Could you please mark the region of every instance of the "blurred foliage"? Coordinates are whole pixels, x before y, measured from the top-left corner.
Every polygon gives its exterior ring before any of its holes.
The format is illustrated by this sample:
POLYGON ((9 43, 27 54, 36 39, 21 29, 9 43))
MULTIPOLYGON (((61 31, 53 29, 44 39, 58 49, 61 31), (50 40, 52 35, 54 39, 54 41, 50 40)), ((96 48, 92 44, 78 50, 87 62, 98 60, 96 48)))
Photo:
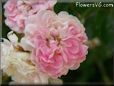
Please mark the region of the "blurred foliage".
MULTIPOLYGON (((114 21, 114 7, 112 8, 85 8, 77 7, 76 8, 75 3, 57 3, 54 8, 56 13, 58 13, 61 11, 67 11, 68 13, 73 15, 77 17, 84 25, 85 26, 87 35, 89 40, 91 41, 96 38, 99 40, 100 44, 100 45, 97 46, 97 43, 95 46, 93 42, 94 47, 90 47, 88 52, 87 59, 82 63, 81 64, 79 69, 71 71, 69 71, 67 75, 61 77, 64 81, 64 83, 73 83, 71 84, 78 83, 94 83, 105 84, 109 84, 113 83, 113 47, 113 39, 114 21)), ((3 20, 3 29, 2 36, 6 38, 6 34, 11 30, 4 24, 4 17, 2 14, 3 20)), ((3 12, 4 14, 4 11, 3 12)))

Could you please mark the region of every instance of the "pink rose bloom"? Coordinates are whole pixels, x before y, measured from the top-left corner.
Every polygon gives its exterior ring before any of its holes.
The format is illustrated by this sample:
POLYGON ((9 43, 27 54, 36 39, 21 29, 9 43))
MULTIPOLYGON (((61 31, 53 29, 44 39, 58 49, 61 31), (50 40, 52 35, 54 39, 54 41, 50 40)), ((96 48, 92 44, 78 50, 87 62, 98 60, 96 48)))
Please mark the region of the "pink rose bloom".
POLYGON ((44 73, 48 75, 53 78, 57 78, 63 75, 65 75, 67 74, 69 69, 72 70, 77 69, 80 65, 80 63, 84 61, 86 58, 86 57, 88 46, 84 43, 88 40, 85 32, 85 28, 83 26, 77 18, 65 12, 60 12, 57 16, 53 11, 49 11, 49 10, 47 11, 42 11, 37 14, 32 16, 27 19, 25 30, 25 36, 26 37, 22 38, 26 40, 21 40, 23 47, 26 50, 32 51, 32 55, 31 57, 34 63, 39 70, 44 73), (27 46, 32 47, 31 50, 27 49, 27 46))
POLYGON ((13 31, 15 31, 19 33, 23 33, 25 26, 25 21, 29 15, 30 16, 33 15, 42 10, 53 10, 53 6, 55 5, 57 1, 55 0, 8 0, 4 7, 5 9, 5 15, 6 19, 5 21, 6 25, 10 27, 13 31))

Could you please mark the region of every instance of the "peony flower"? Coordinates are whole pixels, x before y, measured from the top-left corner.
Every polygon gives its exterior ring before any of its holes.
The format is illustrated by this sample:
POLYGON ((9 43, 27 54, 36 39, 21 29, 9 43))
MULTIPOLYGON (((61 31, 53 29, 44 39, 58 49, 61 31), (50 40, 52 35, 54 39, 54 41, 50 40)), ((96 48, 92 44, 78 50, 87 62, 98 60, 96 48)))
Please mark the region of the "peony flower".
POLYGON ((29 15, 30 16, 33 15, 42 10, 53 10, 53 6, 55 5, 57 1, 55 0, 8 0, 4 7, 5 9, 5 15, 6 19, 5 21, 6 25, 10 27, 13 31, 15 31, 19 33, 23 33, 25 26, 25 21, 29 15))
MULTIPOLYGON (((49 81, 50 77, 40 72, 39 73, 37 69, 37 72, 36 69, 34 65, 31 61, 30 57, 30 53, 26 52, 23 51, 20 45, 20 48, 19 45, 17 44, 19 44, 17 40, 18 40, 17 36, 12 32, 10 32, 9 34, 8 32, 8 37, 10 40, 9 42, 7 39, 3 39, 3 42, 1 44, 1 68, 3 71, 3 72, 7 74, 7 75, 12 77, 13 82, 12 85, 13 83, 17 84, 15 83, 24 84, 49 84, 49 81)), ((60 84, 62 84, 62 81, 58 79, 54 79, 54 81, 52 78, 51 83, 55 83, 55 81, 60 84)))
POLYGON ((81 62, 83 62, 86 58, 87 50, 88 48, 86 44, 84 43, 87 41, 87 37, 85 32, 85 28, 84 27, 77 18, 71 15, 70 15, 66 12, 61 12, 57 15, 52 11, 46 10, 45 11, 41 11, 35 15, 28 17, 26 24, 25 31, 24 30, 25 36, 25 37, 21 38, 26 40, 21 40, 21 44, 24 48, 24 49, 28 51, 32 51, 32 55, 31 57, 36 67, 42 72, 53 78, 57 78, 68 73, 68 70, 73 70, 78 68, 79 67, 81 62), (27 46, 32 47, 29 49, 27 49, 27 46))

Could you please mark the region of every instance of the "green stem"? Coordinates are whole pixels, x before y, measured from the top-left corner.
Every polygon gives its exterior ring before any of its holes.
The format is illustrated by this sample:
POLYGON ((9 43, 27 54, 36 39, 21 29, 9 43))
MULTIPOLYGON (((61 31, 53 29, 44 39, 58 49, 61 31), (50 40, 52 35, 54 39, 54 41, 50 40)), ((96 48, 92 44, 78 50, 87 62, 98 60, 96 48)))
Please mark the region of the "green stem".
POLYGON ((102 63, 102 62, 97 61, 97 66, 99 67, 102 77, 103 81, 104 79, 105 84, 109 85, 113 84, 112 83, 107 74, 106 73, 105 69, 102 63))

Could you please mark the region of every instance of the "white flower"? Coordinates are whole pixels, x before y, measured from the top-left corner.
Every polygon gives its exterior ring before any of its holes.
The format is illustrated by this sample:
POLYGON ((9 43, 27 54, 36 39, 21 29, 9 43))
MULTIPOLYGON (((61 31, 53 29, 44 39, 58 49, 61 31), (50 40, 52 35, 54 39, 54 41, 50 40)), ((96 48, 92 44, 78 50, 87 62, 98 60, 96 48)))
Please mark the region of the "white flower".
MULTIPOLYGON (((7 75, 12 77, 13 82, 12 84, 16 83, 23 84, 48 84, 49 82, 49 76, 47 76, 38 71, 38 68, 37 71, 34 65, 31 61, 30 57, 30 53, 26 52, 22 50, 21 49, 21 45, 19 48, 18 38, 13 32, 9 32, 11 33, 8 33, 8 37, 10 40, 10 41, 6 39, 3 39, 3 42, 1 44, 1 68, 3 71, 3 72, 7 74, 7 75)), ((53 83, 53 81, 50 82, 53 83)))

